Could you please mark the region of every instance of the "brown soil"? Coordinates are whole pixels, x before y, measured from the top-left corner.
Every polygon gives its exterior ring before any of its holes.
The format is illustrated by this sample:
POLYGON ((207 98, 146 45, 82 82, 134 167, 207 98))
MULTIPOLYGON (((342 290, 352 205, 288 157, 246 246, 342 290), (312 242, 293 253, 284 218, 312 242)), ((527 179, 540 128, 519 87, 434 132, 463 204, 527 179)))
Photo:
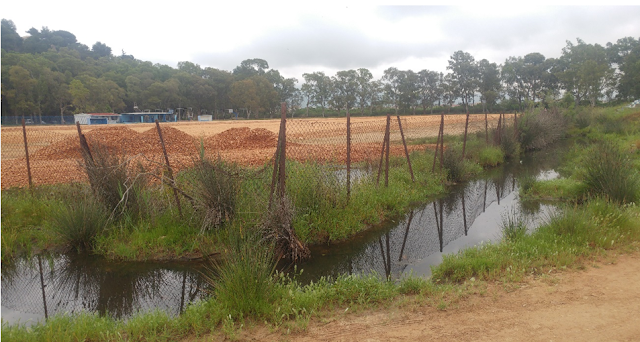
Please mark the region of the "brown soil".
POLYGON ((243 341, 640 341, 640 256, 636 253, 611 259, 607 262, 591 265, 582 271, 570 271, 543 277, 517 285, 501 284, 478 285, 475 293, 460 299, 443 310, 436 309, 435 305, 395 304, 388 308, 358 313, 345 314, 344 309, 335 312, 329 317, 311 320, 306 331, 286 334, 281 329, 275 332, 265 326, 242 331, 238 339, 243 341))

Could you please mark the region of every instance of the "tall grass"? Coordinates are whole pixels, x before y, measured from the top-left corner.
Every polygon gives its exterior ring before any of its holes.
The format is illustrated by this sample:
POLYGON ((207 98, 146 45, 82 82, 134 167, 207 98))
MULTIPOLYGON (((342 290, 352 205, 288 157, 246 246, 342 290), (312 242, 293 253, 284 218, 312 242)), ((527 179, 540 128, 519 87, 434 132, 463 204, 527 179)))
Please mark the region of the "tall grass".
POLYGON ((254 316, 261 317, 267 314, 271 309, 270 304, 273 300, 275 282, 274 275, 276 261, 274 253, 274 247, 268 242, 264 241, 258 232, 245 231, 241 227, 229 227, 228 242, 230 249, 223 260, 212 261, 208 274, 205 275, 207 280, 213 288, 213 294, 216 301, 223 309, 227 315, 234 317, 241 317, 254 316))
POLYGON ((69 198, 68 202, 60 209, 53 211, 51 219, 51 227, 54 232, 62 238, 62 240, 77 250, 89 250, 93 245, 97 236, 103 232, 107 225, 109 220, 109 214, 105 209, 103 205, 96 200, 89 193, 82 196, 69 198))
POLYGON ((584 261, 619 245, 626 245, 640 238, 640 225, 636 207, 622 207, 602 199, 594 199, 582 207, 566 208, 550 217, 547 222, 530 235, 524 235, 510 243, 489 244, 464 250, 457 254, 445 256, 441 265, 432 268, 434 282, 459 283, 472 277, 487 280, 506 280, 521 281, 526 275, 548 273, 557 268, 580 265, 584 261))
POLYGON ((195 164, 192 182, 192 187, 195 191, 196 207, 196 211, 200 216, 202 224, 201 232, 214 228, 217 228, 226 222, 230 222, 234 217, 236 213, 237 198, 240 181, 238 171, 232 166, 228 165, 219 159, 211 161, 203 157, 195 164))
POLYGON ((144 213, 144 202, 141 196, 144 185, 144 179, 141 172, 136 175, 130 174, 130 160, 123 156, 117 154, 96 142, 92 144, 91 157, 83 153, 84 162, 82 164, 94 194, 98 200, 104 204, 114 218, 124 218, 134 221, 144 213))
POLYGON ((527 223, 525 217, 514 207, 508 212, 502 215, 501 220, 500 226, 502 233, 503 239, 509 242, 513 242, 517 241, 526 235, 527 229, 527 223))
POLYGON ((584 171, 583 181, 591 195, 598 196, 603 196, 618 203, 622 203, 637 202, 640 197, 640 179, 637 171, 628 155, 620 150, 621 149, 611 141, 605 140, 594 145, 586 154, 586 158, 584 161, 585 173, 584 171))

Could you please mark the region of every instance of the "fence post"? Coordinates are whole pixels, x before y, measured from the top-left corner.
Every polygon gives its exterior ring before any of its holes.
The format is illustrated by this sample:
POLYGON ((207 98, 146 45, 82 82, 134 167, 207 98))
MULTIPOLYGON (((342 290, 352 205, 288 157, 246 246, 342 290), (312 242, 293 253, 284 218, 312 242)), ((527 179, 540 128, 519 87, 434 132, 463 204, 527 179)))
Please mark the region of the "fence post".
POLYGON ((466 111, 466 116, 465 127, 463 144, 462 159, 463 160, 465 159, 466 147, 467 137, 469 118, 469 116, 468 107, 466 111))
POLYGON ((377 186, 379 183, 379 179, 381 174, 384 157, 385 150, 387 142, 387 137, 388 131, 389 130, 385 129, 385 134, 383 139, 383 143, 382 147, 380 160, 379 165, 377 178, 376 182, 377 186))
POLYGON ((87 158, 84 159, 88 159, 87 161, 93 164, 95 162, 94 161, 92 157, 91 152, 85 137, 81 130, 79 122, 76 122, 76 125, 79 137, 80 143, 81 148, 83 153, 83 156, 87 158))
POLYGON ((516 142, 518 139, 518 127, 517 110, 514 114, 514 135, 516 142))
POLYGON ((487 147, 489 145, 488 130, 488 115, 486 111, 485 114, 485 138, 487 147))
POLYGON ((386 153, 385 172, 385 187, 388 187, 389 165, 390 142, 390 114, 387 114, 386 135, 387 142, 386 143, 386 153))
POLYGON ((497 144, 499 145, 501 144, 502 128, 502 123, 503 113, 500 113, 497 129, 497 144))
POLYGON ((281 121, 276 151, 274 158, 274 164, 272 176, 272 180, 270 190, 269 204, 268 208, 271 209, 273 201, 273 196, 276 189, 276 183, 278 186, 278 194, 282 199, 284 196, 284 188, 285 184, 284 179, 285 174, 284 173, 286 153, 285 151, 286 147, 285 139, 286 141, 286 110, 285 103, 281 103, 281 121))
POLYGON ((26 162, 28 178, 29 188, 32 189, 32 177, 30 167, 30 162, 28 148, 27 138, 25 122, 24 117, 22 120, 23 137, 24 141, 25 152, 26 158, 26 162))
POLYGON ((346 115, 347 121, 347 149, 346 153, 347 161, 347 201, 350 199, 351 179, 351 131, 350 114, 348 110, 346 115))
POLYGON ((281 125, 280 129, 282 133, 281 149, 279 163, 279 175, 278 173, 279 181, 279 195, 281 199, 284 199, 286 182, 285 180, 286 176, 286 168, 285 170, 286 162, 286 103, 282 101, 281 106, 281 125))
POLYGON ((442 170, 443 163, 444 135, 444 115, 442 112, 441 117, 441 121, 440 134, 441 138, 440 149, 440 156, 439 169, 442 170))
POLYGON ((442 133, 442 127, 443 123, 442 118, 443 114, 441 114, 441 122, 439 126, 438 135, 435 150, 433 163, 432 168, 432 172, 436 171, 435 170, 436 161, 438 157, 439 147, 441 143, 442 133))
POLYGON ((412 167, 409 155, 407 146, 403 132, 401 121, 399 116, 397 116, 397 120, 398 122, 402 140, 403 145, 408 164, 409 169, 412 181, 415 182, 414 174, 412 170, 412 167))
MULTIPOLYGON (((172 183, 174 183, 174 179, 172 169, 170 165, 169 160, 164 141, 161 129, 158 121, 156 118, 155 122, 160 141, 162 148, 166 164, 167 165, 168 175, 172 183)), ((180 217, 181 218, 183 217, 182 212, 181 205, 176 188, 172 186, 174 196, 178 209, 180 217)))

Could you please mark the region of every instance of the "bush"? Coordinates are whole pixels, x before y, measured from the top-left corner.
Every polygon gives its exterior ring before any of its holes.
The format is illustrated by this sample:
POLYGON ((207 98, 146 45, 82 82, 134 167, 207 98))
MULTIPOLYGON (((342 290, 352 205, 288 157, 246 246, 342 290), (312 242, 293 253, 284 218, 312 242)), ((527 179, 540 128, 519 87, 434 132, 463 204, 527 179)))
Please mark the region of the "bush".
POLYGON ((535 150, 540 149, 558 140, 564 136, 566 125, 566 121, 562 115, 556 110, 552 110, 540 109, 540 110, 528 112, 522 116, 518 124, 520 146, 526 151, 535 150))
POLYGON ((632 161, 613 143, 608 141, 604 141, 597 144, 590 149, 584 162, 585 166, 585 172, 583 181, 591 195, 605 197, 615 202, 622 203, 636 202, 639 198, 640 188, 640 180, 632 161))

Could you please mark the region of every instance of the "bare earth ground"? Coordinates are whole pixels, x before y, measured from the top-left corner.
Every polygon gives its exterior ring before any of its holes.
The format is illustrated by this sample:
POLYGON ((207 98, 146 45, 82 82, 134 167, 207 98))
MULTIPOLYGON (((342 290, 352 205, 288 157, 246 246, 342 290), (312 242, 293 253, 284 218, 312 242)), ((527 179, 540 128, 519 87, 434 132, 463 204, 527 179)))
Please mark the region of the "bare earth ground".
POLYGON ((292 333, 288 335, 262 327, 245 330, 236 337, 240 340, 255 341, 640 341, 640 255, 636 253, 607 259, 607 261, 587 266, 584 271, 569 271, 543 277, 517 285, 505 284, 489 284, 485 289, 460 300, 441 311, 432 306, 408 304, 392 305, 388 308, 347 315, 342 311, 336 311, 328 318, 312 319, 306 331, 292 333))

